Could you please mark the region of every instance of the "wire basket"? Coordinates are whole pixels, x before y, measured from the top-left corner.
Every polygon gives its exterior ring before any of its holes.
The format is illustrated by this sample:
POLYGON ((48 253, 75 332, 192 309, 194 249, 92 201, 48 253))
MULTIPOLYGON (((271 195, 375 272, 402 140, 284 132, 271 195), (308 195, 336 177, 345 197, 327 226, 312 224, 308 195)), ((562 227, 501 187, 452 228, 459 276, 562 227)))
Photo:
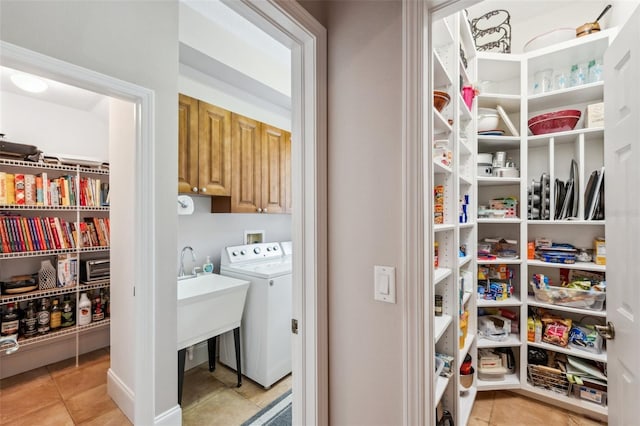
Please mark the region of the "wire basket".
POLYGON ((556 369, 539 365, 530 365, 528 367, 528 374, 531 384, 536 387, 542 388, 566 395, 569 395, 569 386, 570 384, 564 373, 556 369))

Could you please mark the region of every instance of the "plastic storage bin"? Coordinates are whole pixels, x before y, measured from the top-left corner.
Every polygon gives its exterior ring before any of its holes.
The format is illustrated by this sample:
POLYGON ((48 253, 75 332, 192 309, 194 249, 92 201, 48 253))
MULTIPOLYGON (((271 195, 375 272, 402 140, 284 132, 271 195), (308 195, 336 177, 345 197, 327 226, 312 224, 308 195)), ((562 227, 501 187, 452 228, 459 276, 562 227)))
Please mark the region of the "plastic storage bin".
POLYGON ((535 284, 531 283, 535 295, 535 299, 539 302, 562 306, 577 308, 581 308, 593 310, 602 310, 607 293, 590 290, 584 290, 561 287, 551 287, 544 289, 540 289, 536 288, 535 284))

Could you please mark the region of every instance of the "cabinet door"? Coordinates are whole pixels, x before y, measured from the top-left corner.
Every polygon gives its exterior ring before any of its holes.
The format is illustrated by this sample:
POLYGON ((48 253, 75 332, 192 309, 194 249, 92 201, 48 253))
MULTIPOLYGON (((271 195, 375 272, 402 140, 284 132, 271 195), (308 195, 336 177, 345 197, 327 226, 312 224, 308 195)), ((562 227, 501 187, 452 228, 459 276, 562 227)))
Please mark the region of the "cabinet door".
POLYGON ((291 145, 288 142, 287 132, 262 123, 262 209, 268 213, 281 213, 286 211, 286 177, 287 169, 286 164, 288 147, 291 145))
POLYGON ((198 192, 198 101, 185 95, 179 94, 179 127, 178 150, 178 192, 183 193, 198 192))
POLYGON ((199 101, 199 135, 198 162, 199 170, 198 174, 199 192, 203 195, 231 195, 231 113, 221 108, 199 101))
POLYGON ((262 211, 261 202, 261 126, 259 122, 236 114, 232 114, 232 133, 231 148, 232 154, 232 179, 231 208, 232 212, 249 212, 254 213, 262 211))
POLYGON ((286 196, 285 213, 292 213, 292 191, 291 168, 291 132, 285 132, 285 145, 284 143, 285 157, 284 161, 285 169, 285 188, 286 196))

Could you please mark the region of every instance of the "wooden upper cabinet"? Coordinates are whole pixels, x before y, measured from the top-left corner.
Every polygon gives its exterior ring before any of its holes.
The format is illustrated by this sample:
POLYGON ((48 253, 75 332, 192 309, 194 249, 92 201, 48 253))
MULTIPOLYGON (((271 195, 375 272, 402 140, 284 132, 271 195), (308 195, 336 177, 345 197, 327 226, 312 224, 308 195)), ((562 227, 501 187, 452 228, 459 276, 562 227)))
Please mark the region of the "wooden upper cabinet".
POLYGON ((231 212, 284 213, 291 211, 287 199, 290 189, 290 134, 282 130, 237 114, 232 114, 232 179, 231 212))
POLYGON ((234 113, 232 117, 232 142, 231 146, 232 158, 232 177, 231 212, 248 212, 253 213, 262 212, 261 197, 261 174, 262 170, 261 161, 262 154, 261 133, 261 123, 234 113))
POLYGON ((205 195, 230 195, 231 191, 231 112, 184 95, 179 95, 179 130, 178 171, 178 192, 183 193, 191 193, 205 195))
POLYGON ((263 211, 270 213, 284 213, 287 209, 287 165, 288 139, 287 132, 263 123, 262 128, 262 154, 263 158, 262 163, 262 205, 263 211))
POLYGON ((199 101, 199 192, 204 195, 230 195, 231 191, 231 113, 221 108, 199 101))
POLYGON ((185 95, 179 94, 179 127, 178 150, 178 193, 185 193, 193 192, 193 188, 197 188, 199 184, 198 179, 198 101, 185 95))

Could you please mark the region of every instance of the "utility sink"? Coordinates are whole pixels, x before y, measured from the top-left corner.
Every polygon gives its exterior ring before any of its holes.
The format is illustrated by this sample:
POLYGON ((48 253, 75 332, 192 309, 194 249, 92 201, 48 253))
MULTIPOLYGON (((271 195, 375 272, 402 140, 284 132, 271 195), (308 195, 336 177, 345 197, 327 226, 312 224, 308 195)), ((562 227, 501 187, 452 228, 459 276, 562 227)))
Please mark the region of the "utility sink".
POLYGON ((177 280, 177 310, 178 350, 182 349, 239 327, 243 312, 247 292, 250 282, 242 280, 215 274, 204 274, 191 278, 177 280))

